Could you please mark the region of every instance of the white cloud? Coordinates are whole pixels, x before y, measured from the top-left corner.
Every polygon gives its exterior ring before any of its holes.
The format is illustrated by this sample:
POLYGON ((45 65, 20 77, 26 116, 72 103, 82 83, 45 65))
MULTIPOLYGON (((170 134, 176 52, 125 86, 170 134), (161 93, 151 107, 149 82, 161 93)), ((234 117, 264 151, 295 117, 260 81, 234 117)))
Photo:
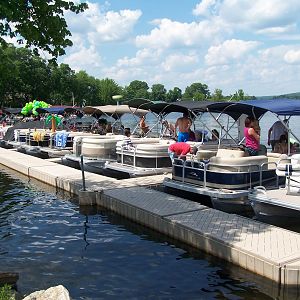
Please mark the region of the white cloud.
POLYGON ((171 72, 178 71, 191 71, 198 62, 199 60, 198 56, 194 53, 192 53, 188 55, 180 54, 175 54, 177 53, 167 56, 162 64, 162 68, 166 71, 168 72, 173 71, 171 72))
MULTIPOLYGON (((130 36, 134 27, 142 14, 141 10, 133 10, 125 9, 117 12, 113 11, 102 11, 102 10, 99 4, 88 2, 89 8, 82 13, 78 15, 68 12, 65 14, 72 34, 81 34, 84 39, 89 41, 90 44, 95 45, 105 42, 120 41, 127 40, 130 36)), ((107 9, 105 5, 103 9, 107 9)))
POLYGON ((136 56, 132 58, 124 57, 118 60, 117 62, 117 66, 120 67, 131 67, 142 66, 153 65, 154 62, 157 62, 161 54, 161 50, 157 50, 153 51, 152 49, 143 49, 138 51, 137 50, 136 56))
POLYGON ((207 65, 211 65, 226 64, 230 63, 234 60, 237 60, 244 56, 247 53, 257 47, 259 43, 255 41, 247 41, 232 39, 233 40, 228 40, 219 45, 210 47, 205 57, 205 61, 207 65))
POLYGON ((296 49, 295 46, 276 46, 255 52, 244 56, 242 62, 238 62, 226 65, 219 65, 209 66, 204 73, 203 79, 208 85, 212 92, 216 87, 221 89, 225 92, 222 94, 227 94, 232 93, 238 89, 243 89, 248 95, 273 95, 287 93, 297 91, 298 82, 298 78, 300 78, 300 70, 299 65, 293 64, 287 65, 284 59, 284 55, 293 49, 296 49))
POLYGON ((208 16, 213 14, 216 13, 217 5, 219 1, 217 0, 202 0, 201 2, 197 4, 195 8, 193 10, 193 14, 197 16, 208 16))
POLYGON ((128 37, 132 31, 133 27, 141 15, 141 11, 137 10, 134 11, 130 10, 122 10, 119 12, 113 12, 111 11, 106 13, 105 17, 101 16, 102 15, 98 16, 92 20, 94 25, 95 32, 93 34, 89 34, 90 41, 96 43, 100 41, 118 41, 128 37))
POLYGON ((63 63, 68 64, 76 71, 84 70, 88 71, 89 75, 95 75, 96 69, 100 67, 101 65, 101 58, 100 56, 94 47, 87 48, 83 47, 82 47, 75 51, 63 59, 63 63))
POLYGON ((266 28, 259 30, 255 31, 259 34, 264 34, 272 36, 272 35, 283 34, 292 32, 296 32, 297 30, 296 24, 290 24, 290 25, 278 27, 272 27, 266 28))
POLYGON ((149 35, 141 35, 136 37, 136 45, 139 47, 162 48, 181 47, 183 46, 188 47, 200 46, 209 41, 219 38, 221 34, 226 30, 226 26, 222 22, 220 19, 217 18, 212 21, 203 21, 199 22, 183 23, 175 21, 168 19, 164 19, 156 20, 155 23, 158 26, 152 30, 149 35))
POLYGON ((97 4, 90 4, 90 9, 82 14, 72 17, 72 39, 74 44, 64 61, 77 70, 84 69, 90 74, 99 78, 109 77, 124 86, 137 79, 146 81, 150 87, 153 83, 163 83, 167 89, 177 86, 182 89, 194 82, 206 83, 212 92, 216 88, 222 89, 224 94, 230 94, 241 88, 249 95, 278 94, 293 91, 300 84, 296 81, 300 78, 300 47, 296 45, 284 45, 283 38, 293 40, 300 39, 299 24, 297 13, 300 7, 300 0, 281 1, 277 0, 202 0, 193 8, 189 8, 197 19, 184 22, 171 18, 171 13, 164 18, 152 20, 147 19, 147 11, 142 11, 124 9, 120 11, 112 11, 109 6, 101 7, 97 4), (136 24, 142 25, 138 28, 140 33, 135 39, 135 48, 128 43, 134 39, 133 34, 136 24), (143 27, 144 21, 152 24, 152 30, 148 30, 143 27), (257 41, 264 35, 262 42, 257 41))
POLYGON ((298 20, 298 12, 300 8, 300 1, 296 0, 283 1, 281 0, 258 0, 254 1, 244 0, 224 0, 219 12, 221 18, 235 26, 250 30, 257 30, 257 33, 268 33, 268 28, 275 28, 278 33, 283 30, 289 29, 293 28, 292 24, 295 24, 298 20), (282 26, 283 29, 279 30, 282 26))
POLYGON ((289 50, 289 52, 288 50, 284 56, 284 59, 287 63, 292 64, 300 64, 300 50, 289 50))

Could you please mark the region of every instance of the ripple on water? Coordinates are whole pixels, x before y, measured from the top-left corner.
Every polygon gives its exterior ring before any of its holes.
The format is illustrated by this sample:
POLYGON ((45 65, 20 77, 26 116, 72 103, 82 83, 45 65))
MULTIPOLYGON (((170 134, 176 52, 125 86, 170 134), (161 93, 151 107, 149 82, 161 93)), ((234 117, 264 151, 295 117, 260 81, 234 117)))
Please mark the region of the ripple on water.
POLYGON ((264 280, 264 289, 254 280, 245 280, 249 274, 234 266, 226 265, 221 261, 167 238, 105 210, 99 208, 90 215, 81 214, 77 205, 54 194, 44 192, 22 181, 14 180, 7 174, 0 172, 0 200, 0 270, 19 272, 18 290, 23 294, 62 283, 70 292, 73 299, 214 299, 270 299, 273 295, 274 287, 264 280))

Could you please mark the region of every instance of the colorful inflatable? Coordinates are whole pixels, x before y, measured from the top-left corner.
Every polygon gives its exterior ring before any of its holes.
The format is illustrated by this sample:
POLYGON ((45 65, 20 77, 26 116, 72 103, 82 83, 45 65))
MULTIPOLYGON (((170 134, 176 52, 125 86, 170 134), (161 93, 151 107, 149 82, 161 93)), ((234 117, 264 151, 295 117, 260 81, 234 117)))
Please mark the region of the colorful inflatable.
POLYGON ((26 103, 24 107, 22 108, 21 112, 23 115, 27 115, 32 113, 33 114, 36 116, 38 115, 38 112, 35 110, 38 108, 47 108, 51 106, 47 103, 43 101, 39 101, 35 100, 34 101, 26 103))

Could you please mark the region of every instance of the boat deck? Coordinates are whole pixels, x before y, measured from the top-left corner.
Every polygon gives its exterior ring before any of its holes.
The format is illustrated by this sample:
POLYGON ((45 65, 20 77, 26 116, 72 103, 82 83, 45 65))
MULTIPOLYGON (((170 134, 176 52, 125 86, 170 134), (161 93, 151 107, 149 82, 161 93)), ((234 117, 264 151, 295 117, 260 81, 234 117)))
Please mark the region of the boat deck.
POLYGON ((131 176, 133 177, 146 176, 152 175, 163 174, 172 172, 172 167, 158 168, 151 168, 135 167, 131 165, 122 164, 117 162, 109 162, 106 166, 108 170, 111 170, 122 173, 127 173, 131 176))
POLYGON ((85 176, 87 191, 82 191, 82 172, 53 162, 48 160, 44 160, 11 150, 0 148, 0 163, 23 174, 74 194, 83 195, 88 201, 79 203, 87 205, 94 204, 106 207, 136 222, 191 245, 199 249, 233 263, 253 272, 271 279, 283 285, 300 285, 300 234, 295 232, 259 222, 244 217, 215 210, 195 202, 147 188, 148 186, 161 184, 167 175, 150 176, 120 180, 86 172, 85 176))
POLYGON ((278 189, 273 189, 267 190, 266 189, 265 194, 254 195, 250 195, 250 199, 254 198, 258 198, 259 200, 263 202, 272 204, 276 204, 283 207, 296 210, 300 210, 300 199, 299 195, 287 194, 287 190, 284 188, 280 188, 278 189))

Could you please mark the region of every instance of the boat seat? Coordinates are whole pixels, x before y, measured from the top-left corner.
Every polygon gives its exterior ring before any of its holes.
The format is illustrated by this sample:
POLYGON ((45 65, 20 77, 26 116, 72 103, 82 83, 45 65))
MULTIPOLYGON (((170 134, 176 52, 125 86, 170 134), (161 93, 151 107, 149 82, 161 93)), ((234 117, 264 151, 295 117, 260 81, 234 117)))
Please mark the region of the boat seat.
POLYGON ((277 163, 281 160, 286 158, 289 157, 285 154, 282 154, 278 153, 268 152, 267 155, 269 166, 270 167, 271 167, 275 168, 277 163), (273 163, 275 164, 270 164, 273 163))
POLYGON ((279 176, 293 176, 297 177, 300 176, 300 156, 298 155, 293 155, 293 156, 288 158, 288 157, 281 159, 277 165, 276 174, 279 176))
POLYGON ((209 168, 210 170, 229 171, 247 172, 248 171, 259 171, 259 167, 263 164, 265 164, 262 169, 266 169, 268 160, 266 156, 262 155, 258 156, 252 156, 242 157, 244 156, 236 157, 230 157, 223 155, 225 156, 217 156, 213 157, 210 159, 209 168))
POLYGON ((238 158, 243 157, 245 156, 245 152, 239 149, 227 149, 219 148, 217 152, 216 157, 229 158, 238 158))
POLYGON ((197 151, 196 155, 196 159, 199 160, 205 160, 209 159, 214 156, 216 156, 217 152, 216 150, 203 150, 201 149, 197 151))
POLYGON ((227 147, 228 148, 236 146, 236 145, 232 140, 224 139, 220 142, 222 143, 219 145, 219 142, 217 141, 198 142, 192 142, 193 144, 193 146, 195 146, 200 150, 212 150, 217 151, 219 147, 220 146, 223 148, 227 147))

